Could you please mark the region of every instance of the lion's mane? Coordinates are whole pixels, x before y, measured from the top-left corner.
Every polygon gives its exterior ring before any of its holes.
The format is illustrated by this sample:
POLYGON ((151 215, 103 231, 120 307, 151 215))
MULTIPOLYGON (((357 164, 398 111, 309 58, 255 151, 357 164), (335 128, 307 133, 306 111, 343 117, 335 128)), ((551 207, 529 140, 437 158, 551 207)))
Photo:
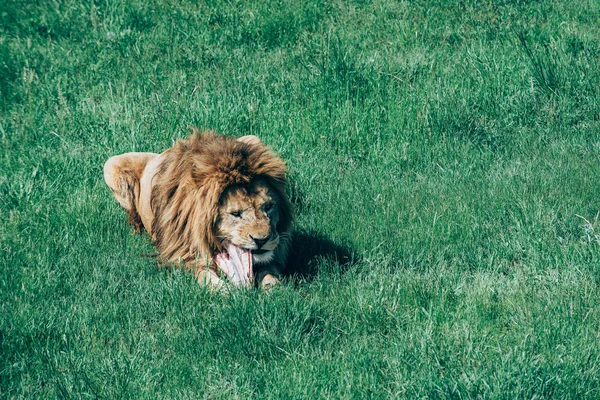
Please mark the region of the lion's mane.
MULTIPOLYGON (((151 229, 153 240, 162 258, 187 264, 207 265, 214 254, 222 250, 222 243, 216 236, 216 227, 219 216, 219 207, 222 195, 227 188, 233 185, 247 186, 255 179, 263 179, 268 183, 279 199, 278 206, 280 217, 277 227, 278 233, 286 233, 290 231, 292 223, 292 209, 286 191, 286 178, 287 170, 284 162, 262 143, 248 143, 209 132, 201 133, 195 129, 193 135, 186 140, 181 140, 173 147, 164 153, 164 158, 152 182, 151 208, 154 215, 151 229)), ((281 245, 276 250, 287 251, 287 245, 281 245)), ((279 258, 284 259, 285 255, 279 254, 279 258)))

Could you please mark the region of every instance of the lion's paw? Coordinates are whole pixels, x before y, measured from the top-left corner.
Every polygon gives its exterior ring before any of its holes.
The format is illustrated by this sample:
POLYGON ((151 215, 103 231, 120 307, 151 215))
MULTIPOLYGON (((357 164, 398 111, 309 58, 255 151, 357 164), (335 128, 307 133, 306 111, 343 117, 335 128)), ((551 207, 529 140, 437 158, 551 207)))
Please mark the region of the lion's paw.
POLYGON ((260 284, 261 288, 264 290, 269 290, 276 286, 280 285, 280 280, 272 275, 269 274, 264 277, 260 284))

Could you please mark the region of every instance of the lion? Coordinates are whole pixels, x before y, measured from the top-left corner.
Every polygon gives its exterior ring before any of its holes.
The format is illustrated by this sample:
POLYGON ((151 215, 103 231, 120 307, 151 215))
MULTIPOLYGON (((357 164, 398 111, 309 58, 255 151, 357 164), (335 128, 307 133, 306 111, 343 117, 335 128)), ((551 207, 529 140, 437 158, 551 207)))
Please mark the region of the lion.
POLYGON ((207 284, 213 289, 221 289, 227 280, 237 284, 256 284, 266 288, 279 283, 289 250, 290 236, 293 220, 291 203, 286 193, 287 169, 284 162, 255 136, 251 135, 235 139, 209 131, 201 132, 194 127, 192 135, 187 140, 180 140, 172 147, 160 154, 132 152, 111 157, 104 165, 104 178, 118 203, 127 211, 130 222, 137 231, 147 230, 158 251, 160 259, 179 265, 193 272, 200 283, 207 284))

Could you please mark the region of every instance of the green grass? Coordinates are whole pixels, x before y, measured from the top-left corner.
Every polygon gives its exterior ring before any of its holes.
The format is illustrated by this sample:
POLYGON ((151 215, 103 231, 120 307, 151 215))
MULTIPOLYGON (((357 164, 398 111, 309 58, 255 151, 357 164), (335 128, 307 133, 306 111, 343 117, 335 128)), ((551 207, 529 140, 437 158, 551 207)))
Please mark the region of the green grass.
POLYGON ((288 2, 266 1, 21 1, 3 0, 0 11, 0 398, 529 398, 595 399, 600 397, 600 43, 600 4, 595 1, 320 1, 288 2), (189 124, 232 135, 257 134, 288 161, 298 232, 292 270, 285 284, 269 293, 241 290, 226 297, 210 294, 185 272, 161 270, 145 255, 154 251, 146 236, 134 234, 102 179, 102 165, 109 156, 128 151, 162 151, 186 133, 189 124))

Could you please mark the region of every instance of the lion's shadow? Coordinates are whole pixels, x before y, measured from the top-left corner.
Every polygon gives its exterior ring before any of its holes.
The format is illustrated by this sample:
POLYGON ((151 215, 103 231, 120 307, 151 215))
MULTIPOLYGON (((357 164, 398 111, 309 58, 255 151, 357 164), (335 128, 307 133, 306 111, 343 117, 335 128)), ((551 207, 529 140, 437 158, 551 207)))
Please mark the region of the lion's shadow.
POLYGON ((295 277, 305 281, 312 281, 319 271, 319 267, 324 259, 332 261, 339 266, 339 272, 343 273, 353 264, 357 261, 355 252, 347 246, 338 244, 320 234, 303 231, 295 231, 292 236, 291 244, 291 248, 284 274, 289 277, 295 277))

